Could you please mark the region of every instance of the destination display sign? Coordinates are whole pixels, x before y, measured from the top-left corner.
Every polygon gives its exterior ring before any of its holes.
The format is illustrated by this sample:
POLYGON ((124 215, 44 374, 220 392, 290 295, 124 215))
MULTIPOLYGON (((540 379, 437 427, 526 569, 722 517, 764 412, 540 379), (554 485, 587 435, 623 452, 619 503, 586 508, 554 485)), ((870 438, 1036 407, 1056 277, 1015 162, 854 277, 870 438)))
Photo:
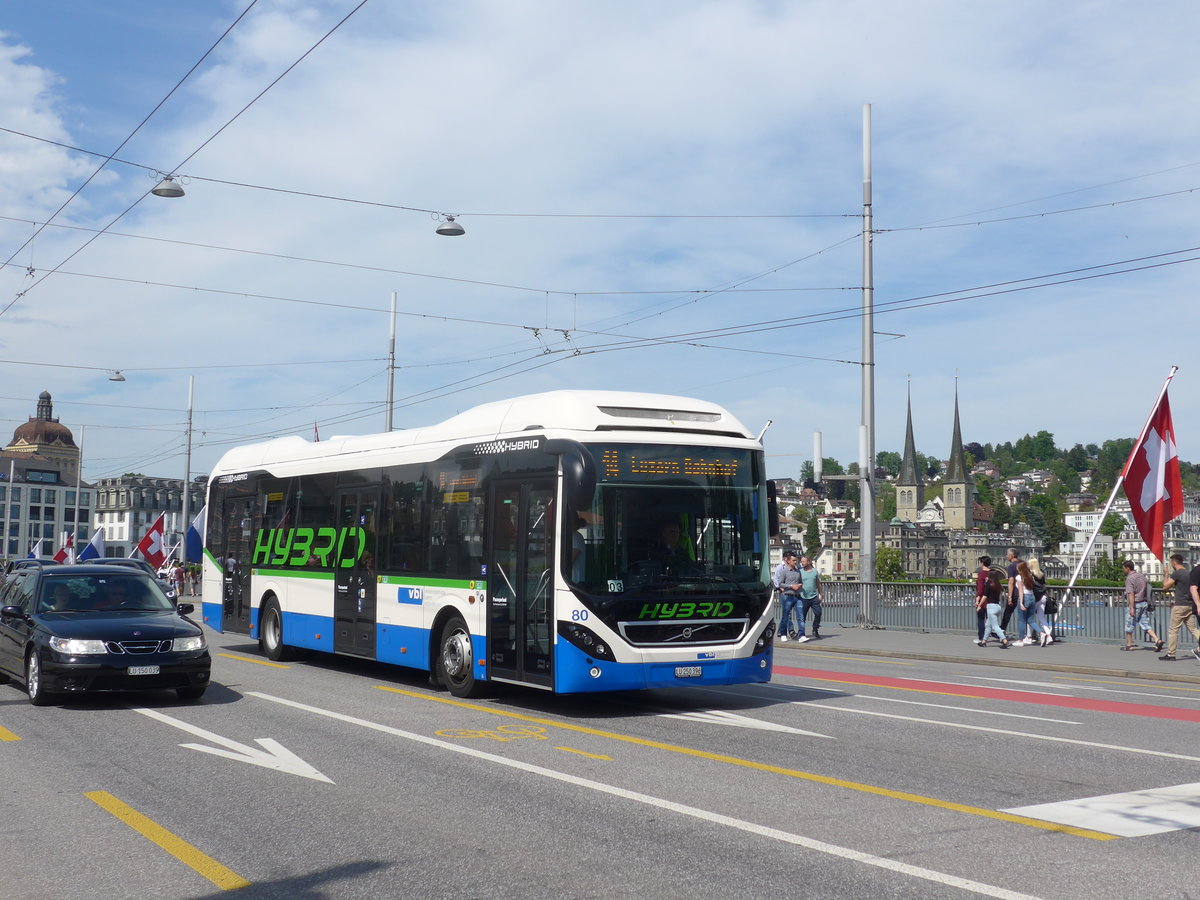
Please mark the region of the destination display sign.
POLYGON ((600 481, 635 481, 674 478, 736 481, 739 475, 746 473, 747 451, 712 448, 698 448, 628 445, 610 445, 601 451, 598 458, 600 481))

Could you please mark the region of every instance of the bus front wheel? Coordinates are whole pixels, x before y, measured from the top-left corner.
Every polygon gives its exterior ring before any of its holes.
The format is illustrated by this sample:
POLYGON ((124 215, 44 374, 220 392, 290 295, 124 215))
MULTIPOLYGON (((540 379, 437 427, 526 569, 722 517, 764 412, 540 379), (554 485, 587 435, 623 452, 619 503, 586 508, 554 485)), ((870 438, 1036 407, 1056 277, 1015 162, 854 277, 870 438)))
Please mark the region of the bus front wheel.
POLYGON ((261 607, 259 624, 260 634, 259 640, 261 652, 269 659, 275 661, 284 661, 292 658, 293 654, 292 650, 283 643, 283 634, 281 613, 277 601, 272 597, 261 607))
POLYGON ((464 620, 458 616, 452 616, 443 626, 436 664, 439 678, 453 696, 464 698, 478 696, 483 692, 483 686, 474 676, 474 661, 471 635, 464 620))

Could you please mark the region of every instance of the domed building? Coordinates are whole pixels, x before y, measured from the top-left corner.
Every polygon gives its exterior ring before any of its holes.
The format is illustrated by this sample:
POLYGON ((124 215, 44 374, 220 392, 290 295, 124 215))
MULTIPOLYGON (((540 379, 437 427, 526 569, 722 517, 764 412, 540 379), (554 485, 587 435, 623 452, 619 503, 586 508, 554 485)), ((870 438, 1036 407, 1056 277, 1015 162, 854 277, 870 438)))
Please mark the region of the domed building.
POLYGON ((64 544, 69 534, 81 547, 93 534, 89 524, 94 500, 92 485, 80 481, 81 453, 70 430, 54 417, 51 395, 43 390, 38 399, 36 415, 16 428, 11 440, 0 454, 0 556, 11 560, 35 552, 48 557, 64 544))
POLYGON ((59 470, 65 481, 74 481, 79 476, 80 451, 74 441, 72 431, 53 416, 52 398, 48 391, 43 391, 39 396, 36 415, 15 429, 11 442, 5 447, 5 455, 14 454, 21 458, 43 460, 59 470))

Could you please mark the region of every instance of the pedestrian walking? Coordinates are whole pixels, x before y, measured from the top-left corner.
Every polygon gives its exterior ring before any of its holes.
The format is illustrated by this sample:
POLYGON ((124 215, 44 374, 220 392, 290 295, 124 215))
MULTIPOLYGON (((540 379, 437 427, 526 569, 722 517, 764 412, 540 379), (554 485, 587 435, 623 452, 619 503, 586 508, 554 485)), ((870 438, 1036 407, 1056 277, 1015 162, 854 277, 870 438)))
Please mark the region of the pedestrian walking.
POLYGON ((1018 604, 1018 597, 1016 585, 1017 568, 1020 558, 1015 547, 1011 547, 1006 551, 1007 573, 1007 595, 1006 604, 1002 617, 1001 626, 1007 633, 1012 615, 1018 604))
POLYGON ((801 584, 800 595, 802 607, 800 615, 800 642, 820 638, 819 630, 822 618, 823 588, 819 574, 814 567, 811 559, 807 556, 800 558, 800 570, 801 584), (806 617, 811 609, 813 613, 812 633, 811 638, 804 633, 806 617))
MULTIPOLYGON (((1197 620, 1200 621, 1200 564, 1192 568, 1188 579, 1189 593, 1193 606, 1193 613, 1197 620)), ((1196 647, 1192 652, 1194 657, 1200 661, 1200 647, 1196 647)))
POLYGON ((1043 647, 1053 643, 1052 626, 1046 612, 1046 588, 1045 577, 1037 559, 1031 557, 1027 564, 1032 580, 1032 588, 1035 602, 1034 615, 1036 626, 1033 632, 1033 636, 1043 647))
POLYGON ((982 646, 986 643, 985 632, 987 613, 987 606, 986 589, 991 571, 991 557, 986 555, 979 557, 980 568, 976 577, 976 587, 977 645, 982 646))
POLYGON ((986 616, 985 635, 979 646, 985 646, 992 633, 996 636, 1000 643, 1001 648, 1007 648, 1009 644, 1007 637, 1000 623, 1000 618, 1002 606, 1002 591, 1000 574, 996 571, 988 571, 985 581, 984 594, 984 600, 986 616))
POLYGON ((1124 561, 1123 566, 1126 575, 1125 582, 1125 593, 1128 605, 1125 626, 1125 644, 1121 649, 1128 651, 1134 650, 1133 637, 1135 627, 1140 627, 1155 643, 1155 652, 1161 652, 1164 643, 1155 632, 1150 621, 1149 596, 1149 586, 1145 576, 1136 571, 1134 564, 1129 561, 1124 561))
POLYGON ((783 561, 776 568, 773 574, 773 582, 781 601, 782 608, 778 633, 780 642, 788 642, 790 633, 794 636, 799 637, 804 635, 803 618, 798 616, 797 608, 800 601, 801 577, 797 564, 797 554, 789 549, 783 553, 783 561), (797 627, 793 633, 790 628, 793 616, 797 616, 797 627))
MULTIPOLYGON (((1164 588, 1172 591, 1172 601, 1170 622, 1168 627, 1167 652, 1158 659, 1165 661, 1175 661, 1180 629, 1186 625, 1194 640, 1200 645, 1200 628, 1197 624, 1196 610, 1191 596, 1190 581, 1192 569, 1185 565, 1181 554, 1175 553, 1170 556, 1172 572, 1164 581, 1164 588)), ((1193 654, 1200 658, 1194 649, 1193 654)))
POLYGON ((1031 570, 1026 562, 1021 561, 1017 563, 1017 574, 1018 602, 1020 613, 1019 619, 1021 638, 1015 643, 1019 646, 1027 646, 1039 641, 1041 634, 1040 621, 1037 616, 1037 600, 1033 587, 1034 580, 1031 570))

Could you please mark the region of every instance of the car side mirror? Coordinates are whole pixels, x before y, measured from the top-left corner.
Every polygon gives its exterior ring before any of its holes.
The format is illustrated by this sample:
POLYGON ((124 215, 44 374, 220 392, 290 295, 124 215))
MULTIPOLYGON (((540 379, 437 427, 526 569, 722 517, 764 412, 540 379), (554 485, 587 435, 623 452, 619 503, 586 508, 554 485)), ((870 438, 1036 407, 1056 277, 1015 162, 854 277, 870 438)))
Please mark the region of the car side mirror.
POLYGON ((180 615, 187 615, 193 613, 195 609, 194 605, 191 603, 179 603, 177 606, 177 610, 180 615))
POLYGON ((20 606, 10 605, 0 609, 0 615, 4 618, 25 618, 25 612, 20 606))

